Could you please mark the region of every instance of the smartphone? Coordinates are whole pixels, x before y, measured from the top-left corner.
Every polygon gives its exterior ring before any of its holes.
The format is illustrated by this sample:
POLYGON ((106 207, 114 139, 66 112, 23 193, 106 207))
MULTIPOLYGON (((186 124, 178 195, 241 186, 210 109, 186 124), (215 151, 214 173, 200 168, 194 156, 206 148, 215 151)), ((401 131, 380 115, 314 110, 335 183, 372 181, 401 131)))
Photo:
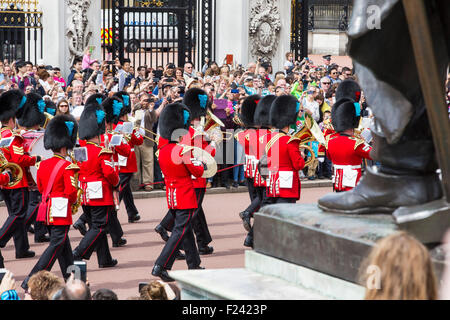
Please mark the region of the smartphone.
POLYGON ((87 278, 87 265, 85 261, 74 261, 74 265, 78 267, 80 271, 80 280, 84 282, 86 282, 87 278))
POLYGON ((143 287, 144 287, 149 284, 146 282, 139 282, 138 288, 139 292, 140 293, 143 287))
POLYGON ((233 59, 234 61, 233 54, 227 54, 226 57, 226 64, 231 65, 233 64, 233 59))
POLYGON ((171 77, 170 77, 166 79, 166 82, 173 82, 173 78, 171 77))
POLYGON ((112 65, 116 62, 112 61, 107 61, 105 62, 109 65, 112 65))
POLYGON ((7 269, 1 268, 0 271, 0 284, 7 271, 7 269))

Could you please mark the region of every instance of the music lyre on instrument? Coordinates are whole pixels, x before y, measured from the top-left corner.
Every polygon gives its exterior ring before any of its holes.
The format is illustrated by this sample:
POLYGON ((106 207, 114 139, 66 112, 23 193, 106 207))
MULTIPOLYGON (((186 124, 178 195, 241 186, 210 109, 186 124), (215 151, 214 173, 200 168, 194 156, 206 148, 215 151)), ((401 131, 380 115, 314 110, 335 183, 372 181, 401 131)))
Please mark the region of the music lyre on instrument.
MULTIPOLYGON (((24 139, 24 151, 31 155, 31 156, 38 155, 41 157, 41 160, 45 160, 50 158, 54 155, 53 151, 45 149, 44 144, 44 131, 28 131, 22 134, 22 136, 24 139)), ((38 165, 29 167, 29 173, 36 184, 37 178, 37 171, 39 167, 38 165)))

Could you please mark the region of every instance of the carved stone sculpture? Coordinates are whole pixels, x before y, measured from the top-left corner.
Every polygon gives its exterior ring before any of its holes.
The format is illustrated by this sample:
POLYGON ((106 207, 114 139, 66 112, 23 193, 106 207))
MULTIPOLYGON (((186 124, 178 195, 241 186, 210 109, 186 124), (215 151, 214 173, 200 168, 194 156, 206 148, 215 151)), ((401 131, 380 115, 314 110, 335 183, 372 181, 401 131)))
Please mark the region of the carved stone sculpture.
POLYGON ((271 59, 275 53, 278 46, 279 38, 279 34, 281 27, 281 23, 279 9, 277 4, 278 0, 253 0, 251 3, 251 8, 249 28, 250 41, 252 45, 251 52, 254 57, 259 56, 271 59))
POLYGON ((67 7, 70 9, 71 13, 69 18, 67 22, 66 35, 68 39, 69 55, 69 61, 71 64, 76 57, 83 56, 85 50, 89 43, 89 41, 92 35, 92 31, 87 17, 87 12, 91 4, 91 0, 66 0, 67 7))

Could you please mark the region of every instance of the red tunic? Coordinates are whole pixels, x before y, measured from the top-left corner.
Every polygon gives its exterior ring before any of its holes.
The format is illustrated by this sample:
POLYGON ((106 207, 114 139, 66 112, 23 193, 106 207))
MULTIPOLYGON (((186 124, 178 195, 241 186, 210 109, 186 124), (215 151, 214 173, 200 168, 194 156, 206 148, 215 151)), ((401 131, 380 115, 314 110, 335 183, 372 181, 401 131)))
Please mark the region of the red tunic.
MULTIPOLYGON (((131 152, 131 148, 127 141, 123 138, 120 145, 112 147, 114 165, 114 169, 118 172, 119 172, 119 159, 123 158, 127 158, 130 156, 131 152)), ((101 136, 101 141, 100 145, 105 148, 107 147, 105 141, 111 141, 112 138, 115 133, 113 132, 109 132, 104 134, 101 136)))
MULTIPOLYGON (((257 166, 261 158, 265 153, 265 148, 268 142, 273 134, 270 130, 266 129, 256 129, 256 135, 257 141, 256 145, 252 146, 252 152, 255 153, 256 159, 255 165, 257 166)), ((260 175, 258 170, 256 169, 254 172, 254 186, 257 187, 266 187, 267 183, 266 179, 265 179, 260 175)))
MULTIPOLYGON (((189 133, 182 138, 181 144, 189 146, 193 146, 204 149, 208 152, 214 157, 216 150, 211 144, 206 141, 204 134, 200 132, 195 130, 194 128, 190 127, 189 129, 189 133)), ((194 175, 192 176, 194 188, 206 188, 206 178, 197 177, 194 175)))
MULTIPOLYGON (((66 217, 53 217, 51 220, 48 214, 45 221, 47 225, 72 225, 72 216, 71 205, 74 204, 77 198, 77 191, 75 177, 75 173, 79 171, 79 167, 64 159, 65 162, 56 176, 49 196, 50 200, 49 204, 49 208, 51 208, 51 198, 68 198, 67 215, 66 217)), ((39 192, 43 194, 46 190, 53 169, 62 158, 58 156, 53 157, 42 161, 37 172, 37 184, 39 192)), ((49 213, 51 216, 51 209, 49 213)))
POLYGON ((241 144, 244 149, 245 157, 244 170, 244 174, 246 178, 254 178, 256 167, 257 169, 257 143, 258 145, 257 138, 257 133, 256 129, 251 128, 238 132, 235 136, 236 140, 241 144))
MULTIPOLYGON (((1 139, 15 137, 9 147, 2 148, 5 157, 8 162, 16 163, 21 167, 23 172, 26 173, 28 167, 36 165, 36 157, 32 157, 26 154, 24 150, 23 137, 20 135, 13 133, 9 128, 3 128, 1 131, 1 139)), ((22 179, 16 186, 12 187, 2 186, 2 188, 7 189, 15 189, 27 187, 29 186, 28 179, 26 174, 24 174, 22 179)))
POLYGON ((268 168, 270 173, 269 184, 267 187, 267 197, 290 198, 300 199, 301 186, 298 171, 304 168, 305 162, 300 152, 299 147, 301 140, 296 138, 293 138, 281 132, 273 132, 266 148, 268 160, 268 168))
POLYGON ((188 146, 177 144, 173 142, 164 145, 159 151, 159 159, 160 167, 165 179, 167 204, 169 209, 193 209, 197 208, 197 201, 193 183, 191 176, 201 177, 204 171, 203 165, 201 163, 197 164, 193 164, 191 160, 192 156, 192 149, 188 146))
POLYGON ((94 206, 109 206, 114 205, 113 188, 117 186, 119 182, 119 177, 117 172, 114 168, 112 156, 112 151, 107 150, 92 142, 87 142, 86 144, 88 160, 87 161, 80 163, 80 170, 79 179, 83 193, 83 205, 94 206), (93 184, 87 185, 91 182, 101 182, 101 198, 97 198, 98 194, 97 192, 96 199, 92 199, 92 197, 88 197, 87 190, 89 185, 93 191, 98 190, 98 188, 93 189, 93 184))
MULTIPOLYGON (((138 129, 134 129, 131 135, 130 134, 130 139, 128 143, 131 149, 131 151, 128 157, 120 157, 120 167, 119 171, 122 173, 132 173, 137 172, 137 161, 135 151, 135 146, 143 145, 144 137, 140 134, 138 129)), ((124 121, 119 121, 116 125, 112 126, 114 131, 118 124, 119 125, 123 125, 124 121)))
POLYGON ((355 187, 361 177, 361 165, 363 159, 371 159, 370 152, 372 148, 361 139, 340 133, 337 133, 327 136, 327 157, 332 161, 334 169, 334 179, 333 177, 334 189, 337 191, 348 191, 355 187))

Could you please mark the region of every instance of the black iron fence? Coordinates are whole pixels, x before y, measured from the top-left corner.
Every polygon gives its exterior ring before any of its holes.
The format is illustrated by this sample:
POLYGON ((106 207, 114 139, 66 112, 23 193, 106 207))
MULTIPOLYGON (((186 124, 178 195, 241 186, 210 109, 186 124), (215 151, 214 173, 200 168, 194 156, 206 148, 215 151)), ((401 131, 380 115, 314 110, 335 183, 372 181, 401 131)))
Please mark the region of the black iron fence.
POLYGON ((353 7, 353 0, 309 0, 309 13, 308 30, 313 31, 319 29, 330 29, 342 31, 347 31, 353 7))
POLYGON ((42 12, 37 9, 38 4, 38 0, 0 0, 0 60, 6 59, 10 62, 17 60, 26 60, 34 63, 43 58, 43 45, 42 41, 43 37, 42 16, 42 12))
POLYGON ((172 62, 182 67, 187 60, 193 62, 200 68, 206 56, 214 60, 215 52, 215 0, 142 0, 138 1, 126 0, 102 0, 102 35, 103 59, 108 60, 129 58, 134 67, 145 66, 156 68, 172 62))

